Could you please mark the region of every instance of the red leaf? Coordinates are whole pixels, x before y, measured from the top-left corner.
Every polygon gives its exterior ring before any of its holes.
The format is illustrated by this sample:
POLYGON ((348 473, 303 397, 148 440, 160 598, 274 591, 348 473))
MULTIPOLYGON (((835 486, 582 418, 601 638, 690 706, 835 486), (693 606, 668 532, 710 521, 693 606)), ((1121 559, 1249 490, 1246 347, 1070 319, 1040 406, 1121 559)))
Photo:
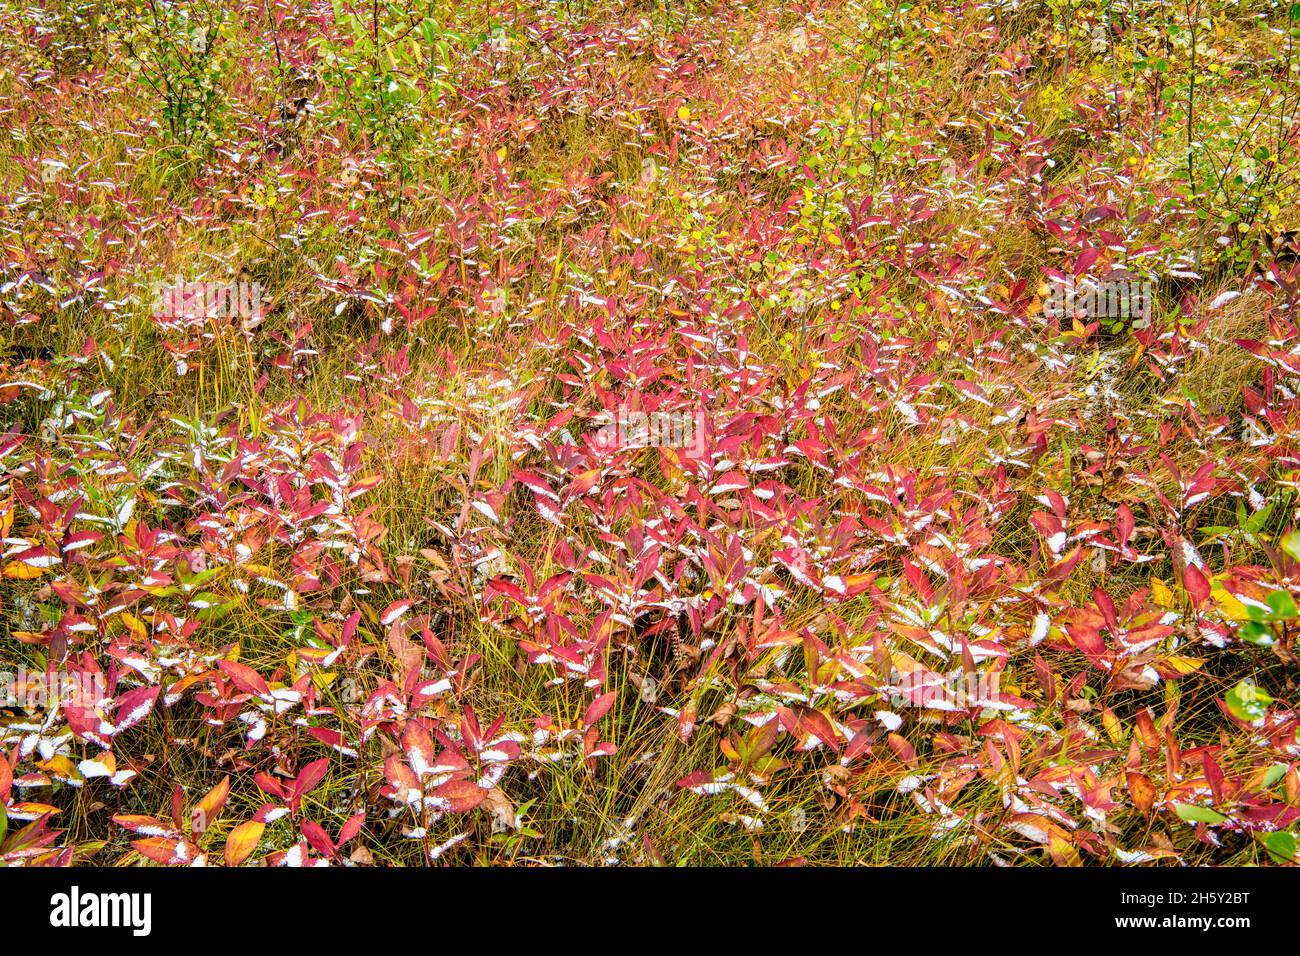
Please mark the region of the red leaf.
POLYGON ((328 758, 322 758, 308 764, 300 773, 294 784, 293 796, 299 799, 316 787, 324 778, 328 770, 329 762, 328 758))
POLYGON ((434 744, 427 730, 416 719, 407 721, 403 734, 402 746, 410 766, 417 776, 424 777, 436 763, 436 752, 434 744))
POLYGON ((1074 267, 1074 274, 1077 276, 1083 275, 1096 261, 1099 257, 1100 253, 1098 249, 1094 247, 1089 247, 1084 249, 1076 261, 1074 267))
POLYGON ((242 691, 259 696, 269 694, 269 688, 264 679, 252 668, 236 661, 220 660, 217 667, 242 691))
POLYGON ((404 599, 391 602, 380 616, 380 624, 386 627, 390 625, 400 618, 413 605, 414 601, 410 599, 404 599))
POLYGON ((593 725, 610 710, 617 696, 617 691, 611 691, 596 698, 586 711, 583 718, 583 727, 589 727, 593 725))
POLYGON ((1078 649, 1091 658, 1099 658, 1105 655, 1106 651, 1105 643, 1097 629, 1085 624, 1069 624, 1065 630, 1069 639, 1078 649))
POLYGON ((129 814, 117 814, 112 817, 112 821, 123 828, 134 833, 141 833, 151 837, 165 837, 173 839, 180 839, 183 835, 169 823, 152 816, 129 814))
POLYGON ((1214 799, 1215 804, 1222 804, 1224 797, 1224 773, 1212 756, 1207 751, 1203 758, 1203 768, 1214 799))
POLYGON ((365 817, 364 811, 359 811, 346 821, 340 831, 338 842, 340 848, 357 835, 364 823, 365 817))
POLYGON ((1211 587, 1204 575, 1196 566, 1188 564, 1184 572, 1184 586, 1192 600, 1195 607, 1199 610, 1210 596, 1211 587))
POLYGON ((306 820, 301 823, 301 831, 310 845, 323 855, 329 857, 334 855, 336 848, 324 829, 314 821, 306 820))
POLYGON ((118 699, 115 714, 115 734, 134 725, 144 719, 151 711, 161 687, 143 687, 129 692, 118 699))
POLYGON ((1 750, 0 753, 0 807, 8 802, 13 780, 12 772, 7 759, 1 750))
POLYGON ((815 737, 828 746, 838 751, 841 745, 833 725, 830 720, 821 712, 813 708, 798 707, 797 710, 800 726, 803 731, 815 737))
POLYGON ((270 795, 284 800, 288 800, 288 793, 283 784, 266 772, 258 772, 254 774, 254 779, 260 789, 270 795))
POLYGON ((423 791, 419 780, 411 770, 400 758, 397 754, 391 754, 384 762, 385 777, 389 784, 397 791, 393 798, 403 803, 408 803, 419 798, 423 791))
POLYGON ((910 743, 903 737, 895 733, 890 733, 887 739, 888 744, 890 748, 900 760, 909 766, 913 766, 916 761, 916 755, 914 750, 910 743))
POLYGON ((1135 521, 1134 516, 1130 508, 1126 505, 1120 505, 1117 512, 1117 528, 1120 545, 1126 545, 1131 537, 1135 527, 1135 521))
POLYGON ((460 813, 467 812, 478 806, 485 798, 486 794, 472 781, 456 779, 447 782, 435 790, 433 795, 449 802, 451 811, 460 813))

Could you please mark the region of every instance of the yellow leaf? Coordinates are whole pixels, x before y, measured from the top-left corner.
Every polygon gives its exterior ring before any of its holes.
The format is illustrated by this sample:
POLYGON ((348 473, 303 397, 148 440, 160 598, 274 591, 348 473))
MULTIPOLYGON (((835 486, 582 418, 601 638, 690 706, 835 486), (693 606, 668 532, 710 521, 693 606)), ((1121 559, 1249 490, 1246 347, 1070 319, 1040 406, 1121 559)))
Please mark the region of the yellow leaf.
POLYGON ((683 106, 677 110, 678 118, 683 121, 688 121, 691 117, 691 112, 687 107, 683 106))
POLYGON ((1224 615, 1233 621, 1244 621, 1249 619, 1246 606, 1232 594, 1222 588, 1213 588, 1211 594, 1212 598, 1216 601, 1224 615))
POLYGON ((1162 581, 1156 578, 1152 578, 1150 582, 1153 597, 1155 601, 1160 607, 1171 608, 1175 606, 1175 598, 1170 588, 1162 581))
POLYGON ((228 836, 224 852, 225 861, 228 866, 238 866, 246 860, 256 847, 264 830, 264 824, 254 820, 250 820, 234 828, 228 836))
POLYGON ((1115 713, 1108 706, 1102 710, 1102 722, 1108 737, 1110 738, 1111 742, 1118 745, 1123 739, 1123 728, 1122 723, 1115 713))
POLYGON ((4 578, 14 580, 28 580, 36 578, 44 574, 46 569, 35 567, 20 561, 14 561, 5 566, 3 573, 4 578))
POLYGON ((38 768, 62 780, 81 780, 82 776, 73 762, 68 756, 56 754, 48 760, 36 762, 38 768))
POLYGON ((1188 675, 1194 672, 1204 664, 1204 660, 1178 655, 1174 655, 1154 661, 1153 665, 1160 674, 1167 679, 1177 679, 1188 675))

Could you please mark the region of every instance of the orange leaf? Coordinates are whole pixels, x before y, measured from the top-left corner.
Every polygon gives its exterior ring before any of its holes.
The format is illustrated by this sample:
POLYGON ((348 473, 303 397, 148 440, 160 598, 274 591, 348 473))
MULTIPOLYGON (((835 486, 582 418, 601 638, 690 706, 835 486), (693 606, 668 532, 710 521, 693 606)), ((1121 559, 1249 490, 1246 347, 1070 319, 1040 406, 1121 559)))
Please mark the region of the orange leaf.
POLYGON ((191 823, 192 831, 197 835, 207 830, 218 817, 225 804, 229 794, 230 786, 230 779, 227 775, 195 805, 191 813, 191 823))
POLYGON ((181 847, 189 847, 185 842, 162 837, 152 837, 148 838, 132 841, 132 847, 141 854, 152 861, 166 865, 179 863, 185 861, 188 857, 188 851, 181 847))
POLYGON ((1150 779, 1142 773, 1130 772, 1126 774, 1126 783, 1135 805, 1145 815, 1150 815, 1156 796, 1156 788, 1150 779))
POLYGON ((228 836, 224 853, 225 861, 228 866, 238 866, 246 860, 256 847, 264 830, 264 824, 254 820, 250 820, 234 828, 228 836))

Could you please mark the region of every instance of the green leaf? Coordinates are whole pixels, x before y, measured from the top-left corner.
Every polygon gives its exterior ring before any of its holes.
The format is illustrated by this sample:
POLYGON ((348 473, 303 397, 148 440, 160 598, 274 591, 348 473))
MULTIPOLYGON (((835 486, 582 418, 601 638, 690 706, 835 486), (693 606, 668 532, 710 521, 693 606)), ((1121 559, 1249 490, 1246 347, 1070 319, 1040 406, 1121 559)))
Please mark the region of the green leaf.
POLYGON ((7 833, 8 827, 7 815, 3 808, 0 808, 0 844, 2 846, 7 833))
POLYGON ((1294 559, 1300 560, 1300 532, 1295 531, 1291 531, 1281 539, 1280 544, 1283 550, 1294 559))
POLYGON ((1269 767, 1264 776, 1263 781, 1264 788, 1271 788, 1286 775, 1287 765, 1278 763, 1269 767))
POLYGON ((1290 594, 1286 591, 1278 590, 1269 594, 1267 602, 1275 617, 1281 619, 1290 619, 1300 616, 1300 612, 1290 594))
POLYGON ((1244 641, 1261 646, 1271 646, 1274 642, 1274 635, 1268 627, 1257 621, 1251 620, 1242 625, 1238 633, 1239 637, 1244 641))
POLYGON ((1266 717, 1268 705, 1274 701, 1268 694, 1262 691, 1250 680, 1242 680, 1226 696, 1225 701, 1231 713, 1240 720, 1252 723, 1266 717))
POLYGON ((1286 831, 1281 831, 1260 835, 1259 839, 1273 859, 1280 863, 1290 863, 1295 861, 1296 847, 1296 835, 1286 831))
POLYGON ((1175 808, 1177 815, 1186 822, 1217 824, 1227 819, 1225 816, 1209 808, 1188 804, 1176 803, 1175 808))
POLYGON ((1273 504, 1269 503, 1263 508, 1258 511, 1253 513, 1245 522, 1244 529, 1247 533, 1256 534, 1263 528, 1269 517, 1273 509, 1273 504))

